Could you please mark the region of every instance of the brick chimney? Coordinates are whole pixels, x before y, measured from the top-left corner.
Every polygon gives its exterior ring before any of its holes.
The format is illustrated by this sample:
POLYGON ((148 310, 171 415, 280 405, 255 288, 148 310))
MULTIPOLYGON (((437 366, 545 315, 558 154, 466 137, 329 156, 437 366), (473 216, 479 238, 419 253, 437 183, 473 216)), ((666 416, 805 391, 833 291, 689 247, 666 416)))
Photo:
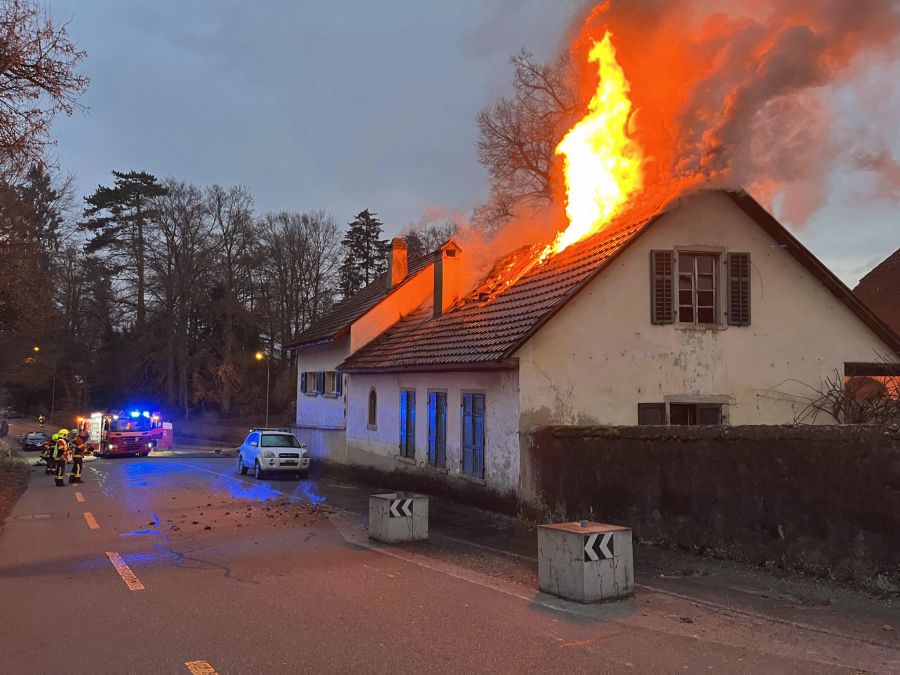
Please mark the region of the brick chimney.
POLYGON ((433 314, 434 318, 440 317, 444 312, 458 300, 460 295, 461 275, 460 263, 461 248, 451 239, 434 253, 434 277, 433 314))
POLYGON ((387 275, 388 288, 392 289, 400 283, 407 277, 408 271, 408 246, 405 240, 401 237, 392 238, 390 253, 388 260, 387 275))

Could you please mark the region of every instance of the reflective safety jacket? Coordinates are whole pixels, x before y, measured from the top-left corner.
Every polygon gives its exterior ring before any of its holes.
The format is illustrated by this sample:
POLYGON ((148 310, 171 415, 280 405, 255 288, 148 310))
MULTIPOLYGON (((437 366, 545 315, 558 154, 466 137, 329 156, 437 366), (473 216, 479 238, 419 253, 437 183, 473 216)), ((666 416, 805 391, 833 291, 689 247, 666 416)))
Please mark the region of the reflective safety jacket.
POLYGON ((54 459, 60 459, 65 457, 68 451, 68 443, 64 439, 60 438, 56 442, 55 448, 53 456, 54 459))
POLYGON ((81 436, 77 436, 73 443, 72 449, 73 455, 79 457, 83 457, 85 450, 85 444, 84 440, 81 436))

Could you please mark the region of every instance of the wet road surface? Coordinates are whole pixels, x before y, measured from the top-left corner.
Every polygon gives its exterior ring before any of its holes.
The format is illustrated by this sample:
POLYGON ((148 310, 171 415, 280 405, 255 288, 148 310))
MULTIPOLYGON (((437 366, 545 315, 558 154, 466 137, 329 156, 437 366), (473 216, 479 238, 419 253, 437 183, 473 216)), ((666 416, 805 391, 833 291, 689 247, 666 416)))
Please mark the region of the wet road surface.
POLYGON ((588 672, 716 670, 720 671, 817 672, 855 668, 887 671, 900 669, 900 651, 892 646, 890 633, 881 641, 837 637, 721 609, 669 593, 640 589, 633 600, 600 606, 585 606, 559 601, 534 591, 533 566, 526 555, 499 555, 490 544, 516 521, 471 515, 472 523, 436 535, 433 542, 404 547, 376 547, 366 541, 363 491, 327 480, 266 480, 237 475, 232 458, 148 458, 99 459, 86 467, 84 485, 56 488, 39 468, 0 535, 0 638, 3 672, 243 672, 411 672, 415 671, 588 672))

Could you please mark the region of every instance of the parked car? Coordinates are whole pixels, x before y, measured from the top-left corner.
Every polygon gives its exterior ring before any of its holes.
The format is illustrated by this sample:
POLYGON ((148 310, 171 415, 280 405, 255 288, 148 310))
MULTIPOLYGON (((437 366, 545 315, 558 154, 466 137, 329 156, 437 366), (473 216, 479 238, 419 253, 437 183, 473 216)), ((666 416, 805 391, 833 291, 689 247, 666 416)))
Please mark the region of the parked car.
POLYGON ((21 440, 22 449, 26 451, 40 450, 42 445, 47 441, 48 435, 43 432, 28 432, 21 440))
POLYGON ((12 408, 6 408, 3 412, 3 416, 9 419, 20 418, 22 417, 22 413, 12 408))
POLYGON ((308 476, 310 464, 310 456, 305 444, 301 443, 292 433, 282 430, 258 428, 251 431, 239 449, 238 456, 238 469, 241 474, 245 474, 252 468, 257 479, 261 479, 268 473, 292 473, 304 478, 308 476))

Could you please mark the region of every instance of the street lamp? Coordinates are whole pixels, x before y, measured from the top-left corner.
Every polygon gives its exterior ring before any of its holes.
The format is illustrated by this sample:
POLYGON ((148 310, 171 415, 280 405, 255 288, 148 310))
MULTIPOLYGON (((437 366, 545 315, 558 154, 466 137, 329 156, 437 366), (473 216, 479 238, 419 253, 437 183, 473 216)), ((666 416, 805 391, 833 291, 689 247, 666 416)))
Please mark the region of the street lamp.
POLYGON ((269 400, 270 378, 270 361, 262 351, 258 351, 254 354, 257 361, 261 361, 265 360, 267 365, 266 399, 265 427, 268 427, 269 423, 269 400))
MULTIPOLYGON (((58 358, 56 358, 53 363, 52 380, 51 403, 51 408, 49 420, 52 426, 53 422, 55 408, 55 389, 58 358)), ((33 348, 33 352, 37 354, 41 351, 40 346, 34 344, 33 348)))

